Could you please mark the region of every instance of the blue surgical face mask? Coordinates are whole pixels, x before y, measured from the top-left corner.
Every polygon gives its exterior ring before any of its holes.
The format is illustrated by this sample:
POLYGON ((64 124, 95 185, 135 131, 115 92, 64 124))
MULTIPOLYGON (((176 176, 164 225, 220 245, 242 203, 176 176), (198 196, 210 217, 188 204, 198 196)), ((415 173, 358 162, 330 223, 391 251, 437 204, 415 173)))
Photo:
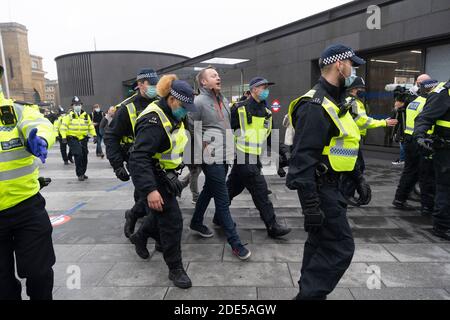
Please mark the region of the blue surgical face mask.
POLYGON ((367 92, 363 91, 359 90, 361 91, 357 91, 357 97, 362 100, 364 100, 367 96, 367 92))
POLYGON ((347 78, 345 78, 345 87, 347 88, 351 86, 357 77, 356 75, 351 75, 347 78))
POLYGON ((264 90, 260 93, 258 99, 259 97, 260 101, 264 101, 268 99, 266 98, 268 98, 270 93, 269 89, 266 89, 264 90))
POLYGON ((156 86, 151 85, 151 86, 148 87, 145 94, 148 98, 153 99, 157 97, 157 95, 156 86))
POLYGON ((186 117, 187 113, 186 109, 182 106, 174 110, 172 110, 172 113, 175 119, 179 121, 183 120, 186 117))

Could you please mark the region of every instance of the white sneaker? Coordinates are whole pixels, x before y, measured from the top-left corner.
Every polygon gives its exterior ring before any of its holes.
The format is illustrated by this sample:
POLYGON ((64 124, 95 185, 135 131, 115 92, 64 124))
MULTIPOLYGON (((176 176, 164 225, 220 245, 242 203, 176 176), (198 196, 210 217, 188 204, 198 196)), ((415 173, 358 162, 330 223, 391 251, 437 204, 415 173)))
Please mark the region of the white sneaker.
POLYGON ((392 165, 401 166, 399 165, 404 165, 405 162, 403 161, 398 160, 393 162, 392 161, 392 165))

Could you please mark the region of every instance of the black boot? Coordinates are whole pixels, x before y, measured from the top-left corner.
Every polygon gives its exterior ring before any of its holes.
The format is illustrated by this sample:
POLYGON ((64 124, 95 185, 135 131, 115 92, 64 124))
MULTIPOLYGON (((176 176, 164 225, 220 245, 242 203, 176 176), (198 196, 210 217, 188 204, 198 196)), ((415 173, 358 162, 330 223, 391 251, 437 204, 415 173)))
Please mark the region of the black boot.
POLYGON ((131 238, 129 237, 134 233, 136 222, 137 224, 137 219, 134 215, 131 210, 127 210, 125 213, 125 218, 124 233, 127 238, 131 238))
POLYGON ((138 256, 145 260, 146 259, 148 259, 150 255, 148 250, 147 247, 147 241, 148 240, 143 237, 137 232, 130 236, 130 241, 135 245, 135 249, 138 256))
POLYGON ((437 227, 434 227, 432 231, 432 232, 435 236, 439 237, 448 241, 450 241, 450 229, 441 229, 437 227))
POLYGON ((274 238, 278 238, 286 235, 291 232, 291 229, 280 225, 275 221, 274 221, 271 226, 267 228, 267 230, 269 237, 274 238))
POLYGON ((433 213, 433 209, 429 207, 422 207, 421 210, 421 215, 427 217, 433 216, 432 215, 433 213))
POLYGON ((400 210, 407 211, 412 211, 416 210, 416 208, 412 206, 406 201, 394 200, 392 204, 393 204, 394 207, 400 210))
POLYGON ((175 286, 180 288, 185 289, 192 287, 192 283, 189 277, 183 267, 181 267, 174 269, 170 270, 169 275, 169 279, 173 282, 175 286))

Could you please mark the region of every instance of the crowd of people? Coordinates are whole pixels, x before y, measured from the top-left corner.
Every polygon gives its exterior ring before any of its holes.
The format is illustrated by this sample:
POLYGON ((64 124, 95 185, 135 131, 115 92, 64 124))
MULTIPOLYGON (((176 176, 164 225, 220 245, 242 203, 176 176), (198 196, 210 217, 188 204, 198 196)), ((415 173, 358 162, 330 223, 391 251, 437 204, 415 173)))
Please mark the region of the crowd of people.
MULTIPOLYGON (((32 299, 50 299, 52 295, 54 255, 51 237, 51 227, 39 189, 37 159, 44 162, 49 148, 58 140, 64 164, 74 163, 76 176, 80 182, 85 181, 88 164, 88 140, 94 138, 97 157, 104 158, 102 143, 106 145, 106 156, 117 178, 122 181, 132 181, 134 188, 134 206, 125 212, 124 234, 135 247, 137 255, 143 259, 150 258, 146 240, 155 239, 155 250, 162 252, 169 271, 168 278, 178 287, 186 289, 193 285, 183 266, 181 247, 183 227, 183 219, 178 200, 183 189, 190 186, 195 207, 189 226, 191 231, 204 238, 212 238, 214 234, 204 221, 205 212, 213 198, 215 206, 213 223, 222 228, 233 254, 242 261, 250 259, 251 251, 241 240, 230 207, 233 199, 247 189, 266 228, 268 237, 277 238, 286 236, 292 230, 278 222, 266 180, 263 174, 261 158, 273 131, 273 117, 267 103, 273 83, 258 75, 248 82, 249 89, 239 101, 231 104, 223 94, 220 75, 214 67, 207 67, 199 72, 196 79, 199 92, 173 74, 160 76, 152 69, 146 68, 137 72, 134 95, 103 112, 98 104, 94 106, 92 114, 86 112, 80 99, 75 96, 67 113, 62 112, 53 125, 35 110, 0 96, 2 100, 0 135, 2 146, 0 157, 0 282, 0 299, 18 299, 21 286, 14 274, 14 252, 19 276, 27 279, 27 292, 32 299), (205 177, 203 189, 199 190, 198 181, 202 171, 205 177), (179 171, 186 165, 190 173, 182 179, 179 171), (31 231, 24 228, 27 223, 37 227, 31 231), (137 230, 138 219, 144 219, 137 230)), ((367 88, 363 78, 357 77, 355 68, 366 63, 345 45, 332 45, 324 50, 319 61, 322 76, 312 89, 292 101, 283 123, 287 131, 280 150, 270 150, 278 155, 278 174, 286 179, 286 187, 297 192, 304 217, 304 227, 308 237, 305 244, 297 299, 324 299, 332 292, 352 261, 355 250, 355 244, 346 213, 348 205, 363 206, 370 204, 373 195, 364 175, 366 166, 360 145, 368 130, 383 127, 394 127, 394 138, 403 145, 405 165, 393 203, 394 207, 401 210, 416 210, 407 201, 418 181, 421 193, 421 214, 433 216, 433 234, 450 241, 450 83, 440 83, 427 75, 421 75, 410 92, 395 92, 396 117, 380 120, 369 117, 368 110, 367 88)))

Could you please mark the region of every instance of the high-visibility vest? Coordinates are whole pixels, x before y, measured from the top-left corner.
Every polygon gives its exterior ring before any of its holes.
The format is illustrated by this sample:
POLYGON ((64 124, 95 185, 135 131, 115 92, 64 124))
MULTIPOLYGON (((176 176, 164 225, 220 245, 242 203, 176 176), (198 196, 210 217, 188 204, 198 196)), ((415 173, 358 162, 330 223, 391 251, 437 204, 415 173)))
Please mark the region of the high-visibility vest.
POLYGON ((167 135, 169 139, 170 145, 168 149, 161 153, 157 153, 151 157, 158 160, 161 167, 166 170, 173 170, 177 168, 181 165, 183 158, 183 153, 186 145, 188 141, 188 137, 185 130, 184 124, 181 122, 179 128, 173 128, 172 124, 167 116, 162 109, 158 106, 156 102, 152 102, 139 116, 138 119, 154 111, 159 117, 167 135))
MULTIPOLYGON (((413 135, 414 131, 415 124, 415 120, 420 113, 422 112, 427 100, 427 98, 420 96, 419 96, 407 106, 406 113, 406 124, 405 128, 404 133, 409 135, 413 135)), ((434 127, 427 132, 428 134, 432 134, 434 130, 434 127)))
MULTIPOLYGON (((450 110, 448 110, 440 119, 436 121, 435 126, 435 131, 436 135, 440 136, 449 137, 450 135, 450 110)), ((450 98, 450 82, 444 83, 446 82, 441 82, 432 92, 437 94, 445 90, 447 90, 449 96, 450 98)))
POLYGON ((60 133, 62 138, 66 138, 68 136, 76 137, 78 140, 82 140, 89 134, 96 137, 96 132, 92 122, 88 114, 84 111, 79 115, 73 111, 72 111, 62 119, 62 123, 60 127, 60 133))
POLYGON ((327 156, 333 170, 337 172, 344 172, 353 171, 358 157, 359 145, 361 138, 360 131, 350 113, 348 112, 343 116, 339 117, 339 108, 331 100, 326 97, 321 98, 315 97, 317 91, 314 88, 304 95, 292 101, 289 106, 289 111, 288 111, 290 122, 293 123, 293 113, 299 102, 304 99, 310 100, 314 98, 328 114, 339 131, 339 135, 331 138, 329 145, 323 148, 322 155, 327 156))
POLYGON ((54 131, 56 136, 60 135, 60 129, 62 122, 62 121, 64 117, 63 115, 62 115, 58 117, 53 124, 54 128, 54 131))
MULTIPOLYGON (((360 99, 355 98, 353 100, 351 113, 354 118, 354 120, 359 128, 361 136, 364 137, 367 135, 367 129, 373 129, 387 126, 386 120, 380 120, 374 119, 368 116, 365 105, 360 99)), ((352 101, 352 97, 348 97, 346 102, 350 103, 352 101)))
POLYGON ((43 115, 34 109, 15 103, 11 100, 0 97, 0 107, 11 107, 15 115, 15 123, 7 125, 0 120, 0 215, 2 211, 13 207, 37 194, 40 190, 40 186, 38 181, 39 175, 39 160, 26 150, 27 138, 32 129, 37 128, 38 130, 37 135, 45 139, 49 148, 54 144, 55 138, 53 126, 43 115))
POLYGON ((258 155, 258 156, 262 154, 262 149, 272 130, 272 115, 270 110, 266 107, 267 117, 259 117, 252 115, 251 123, 248 123, 248 116, 245 105, 237 108, 240 126, 240 130, 237 130, 235 138, 236 148, 240 151, 247 154, 258 155))
POLYGON ((138 94, 134 94, 134 95, 128 98, 121 103, 116 106, 115 105, 116 112, 120 107, 124 107, 128 110, 127 111, 130 121, 132 128, 132 135, 130 136, 125 136, 121 138, 121 144, 133 144, 135 140, 135 127, 137 119, 138 113, 137 115, 137 110, 133 102, 132 102, 137 95, 138 94))

